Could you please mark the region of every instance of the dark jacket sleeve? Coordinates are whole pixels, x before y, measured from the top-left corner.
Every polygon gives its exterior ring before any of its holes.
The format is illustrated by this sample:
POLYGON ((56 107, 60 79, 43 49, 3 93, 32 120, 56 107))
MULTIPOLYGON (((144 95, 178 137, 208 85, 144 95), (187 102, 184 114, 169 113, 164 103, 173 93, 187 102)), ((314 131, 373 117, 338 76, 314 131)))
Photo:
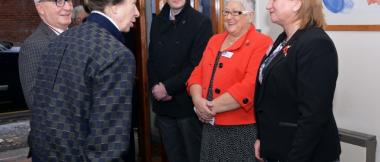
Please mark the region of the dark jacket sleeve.
POLYGON ((41 56, 43 54, 47 52, 47 47, 49 43, 47 39, 46 38, 42 38, 39 40, 29 41, 25 41, 21 46, 18 61, 19 75, 24 97, 29 108, 31 107, 32 102, 32 98, 31 91, 36 78, 37 73, 41 56))
POLYGON ((192 41, 192 45, 189 58, 185 63, 184 67, 181 72, 166 80, 163 83, 169 95, 174 95, 180 92, 181 92, 185 91, 186 87, 185 85, 187 80, 189 77, 195 66, 197 66, 202 56, 204 50, 210 37, 212 36, 212 27, 211 22, 208 18, 203 16, 201 20, 198 25, 197 35, 196 35, 194 40, 192 41))
POLYGON ((92 104, 92 109, 90 110, 89 129, 89 134, 87 140, 87 149, 86 154, 90 161, 121 161, 121 156, 123 152, 128 150, 130 134, 132 106, 132 91, 135 78, 135 61, 133 56, 130 52, 126 52, 123 49, 123 52, 118 52, 115 57, 112 57, 112 61, 101 65, 93 80, 92 104))
POLYGON ((332 108, 332 102, 334 94, 336 81, 338 73, 338 62, 337 53, 334 45, 330 39, 326 37, 320 37, 303 42, 303 46, 298 53, 297 60, 297 80, 296 82, 297 86, 298 110, 300 113, 300 117, 298 120, 298 126, 291 149, 288 155, 288 162, 308 162, 312 159, 314 151, 323 135, 324 129, 331 119, 333 115, 332 108))
POLYGON ((153 64, 152 62, 156 60, 153 60, 151 55, 154 53, 153 44, 152 42, 155 41, 155 34, 152 33, 157 33, 158 31, 157 32, 159 26, 158 25, 157 16, 155 16, 152 21, 150 31, 150 39, 148 52, 149 54, 147 64, 148 69, 147 67, 149 79, 148 85, 149 83, 149 89, 152 89, 153 85, 158 83, 158 79, 153 76, 155 76, 154 73, 155 73, 153 68, 153 64))

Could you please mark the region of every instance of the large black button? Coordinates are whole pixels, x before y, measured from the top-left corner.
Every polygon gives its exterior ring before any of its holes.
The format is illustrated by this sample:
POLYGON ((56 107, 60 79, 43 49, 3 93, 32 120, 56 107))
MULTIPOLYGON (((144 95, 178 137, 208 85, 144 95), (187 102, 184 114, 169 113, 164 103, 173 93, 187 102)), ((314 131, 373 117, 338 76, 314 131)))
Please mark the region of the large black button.
POLYGON ((223 67, 223 63, 219 63, 219 68, 222 68, 223 67))
POLYGON ((250 101, 246 98, 244 98, 243 101, 244 104, 246 104, 250 101))
POLYGON ((220 93, 220 89, 217 88, 214 90, 216 94, 219 94, 220 93))

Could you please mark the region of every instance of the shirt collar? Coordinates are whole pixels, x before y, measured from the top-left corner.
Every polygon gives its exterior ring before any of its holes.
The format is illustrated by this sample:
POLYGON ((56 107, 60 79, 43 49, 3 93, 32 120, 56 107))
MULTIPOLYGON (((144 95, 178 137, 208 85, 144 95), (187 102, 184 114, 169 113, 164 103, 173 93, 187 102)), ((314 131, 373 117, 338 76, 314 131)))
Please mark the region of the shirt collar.
POLYGON ((173 16, 172 10, 170 7, 169 14, 169 20, 175 20, 176 18, 174 17, 182 12, 183 8, 179 9, 179 11, 174 15, 173 16))
POLYGON ((59 35, 68 29, 67 27, 66 30, 65 30, 58 28, 54 27, 51 25, 47 23, 46 23, 51 30, 57 35, 59 35))

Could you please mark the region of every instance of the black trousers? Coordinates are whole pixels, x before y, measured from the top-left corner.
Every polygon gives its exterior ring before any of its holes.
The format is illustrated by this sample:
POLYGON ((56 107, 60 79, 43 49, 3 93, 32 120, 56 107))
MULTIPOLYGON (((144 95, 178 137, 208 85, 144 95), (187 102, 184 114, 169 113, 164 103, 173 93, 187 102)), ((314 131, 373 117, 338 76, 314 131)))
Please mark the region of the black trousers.
POLYGON ((158 128, 160 132, 162 140, 169 162, 199 162, 201 141, 202 125, 200 121, 196 117, 176 118, 165 116, 156 115, 155 124, 158 128))

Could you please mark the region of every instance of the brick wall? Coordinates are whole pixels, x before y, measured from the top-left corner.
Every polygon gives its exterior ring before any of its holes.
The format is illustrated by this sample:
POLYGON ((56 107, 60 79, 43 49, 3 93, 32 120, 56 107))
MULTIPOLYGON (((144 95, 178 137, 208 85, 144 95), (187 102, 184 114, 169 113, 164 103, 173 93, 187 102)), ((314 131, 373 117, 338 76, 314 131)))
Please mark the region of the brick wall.
MULTIPOLYGON (((22 43, 23 40, 31 34, 41 21, 39 17, 35 8, 33 0, 0 0, 0 40, 10 41, 16 44, 16 45, 22 43)), ((74 0, 74 6, 80 3, 81 0, 74 0)))

